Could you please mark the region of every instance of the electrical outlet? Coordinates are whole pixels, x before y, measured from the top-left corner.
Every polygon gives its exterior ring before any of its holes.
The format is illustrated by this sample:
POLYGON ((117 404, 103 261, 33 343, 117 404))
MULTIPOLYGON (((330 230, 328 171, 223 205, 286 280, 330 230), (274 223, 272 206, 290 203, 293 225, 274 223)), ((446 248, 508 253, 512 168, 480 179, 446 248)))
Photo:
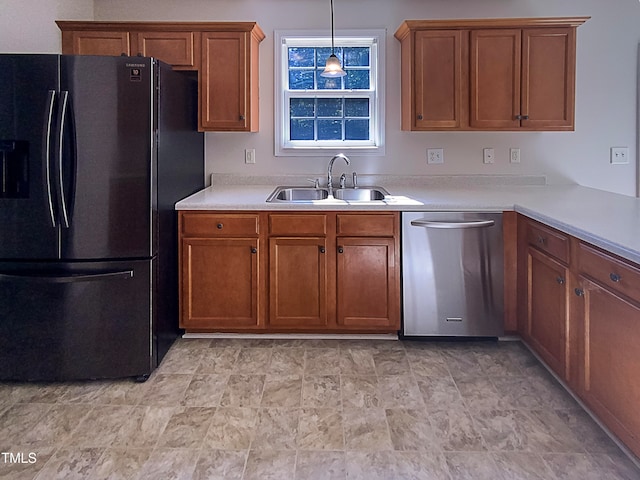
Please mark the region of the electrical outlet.
POLYGON ((427 160, 428 164, 440 164, 444 163, 444 153, 443 148, 435 148, 431 149, 427 149, 427 160))
POLYGON ((245 149, 245 163, 248 164, 255 164, 256 162, 255 153, 255 149, 245 149))
POLYGON ((518 148, 511 148, 510 151, 510 163, 520 163, 520 149, 518 148))
POLYGON ((629 164, 629 147, 611 147, 610 158, 610 164, 629 164))
POLYGON ((493 164, 494 162, 494 149, 492 148, 484 148, 483 151, 483 162, 486 164, 493 164))

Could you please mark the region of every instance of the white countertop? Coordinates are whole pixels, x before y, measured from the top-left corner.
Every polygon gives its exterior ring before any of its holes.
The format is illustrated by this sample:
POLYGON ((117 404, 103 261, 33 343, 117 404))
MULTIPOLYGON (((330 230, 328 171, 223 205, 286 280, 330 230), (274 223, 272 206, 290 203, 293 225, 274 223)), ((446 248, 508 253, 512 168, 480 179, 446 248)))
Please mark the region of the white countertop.
POLYGON ((640 264, 640 199, 575 185, 548 186, 530 185, 510 185, 504 186, 484 185, 440 187, 392 186, 381 184, 391 194, 385 200, 366 204, 333 200, 316 201, 312 204, 288 203, 266 203, 266 199, 274 189, 276 185, 218 185, 206 188, 177 203, 176 210, 309 210, 450 211, 516 211, 635 262, 640 264))

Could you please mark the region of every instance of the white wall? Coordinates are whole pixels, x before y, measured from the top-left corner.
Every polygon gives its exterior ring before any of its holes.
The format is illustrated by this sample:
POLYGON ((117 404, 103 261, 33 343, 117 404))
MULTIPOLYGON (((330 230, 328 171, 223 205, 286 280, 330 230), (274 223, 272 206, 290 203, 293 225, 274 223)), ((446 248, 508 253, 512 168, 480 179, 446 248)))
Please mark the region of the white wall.
MULTIPOLYGON (((635 0, 406 0, 335 0, 336 28, 387 28, 387 82, 386 157, 353 157, 352 167, 360 173, 387 173, 429 175, 453 174, 547 174, 550 183, 573 182, 630 195, 636 192, 637 96, 637 52, 640 39, 640 2, 635 0), (576 132, 521 133, 463 132, 402 132, 399 128, 399 44, 392 36, 403 19, 541 16, 589 16, 593 18, 578 29, 576 132), (609 165, 610 146, 629 146, 631 154, 630 165, 609 165), (425 152, 426 147, 444 147, 445 165, 426 165, 425 152), (521 147, 522 163, 516 166, 508 163, 508 147, 521 147), (482 165, 482 147, 495 147, 496 164, 482 165)), ((320 29, 329 27, 329 0, 164 0, 94 0, 93 11, 89 0, 60 0, 56 2, 33 0, 0 0, 0 51, 59 51, 59 33, 53 21, 57 19, 90 19, 93 14, 97 20, 257 21, 268 36, 261 45, 260 73, 261 79, 260 133, 207 133, 207 171, 259 176, 281 172, 322 174, 328 158, 285 158, 273 156, 273 30, 303 28, 320 29), (244 165, 244 148, 256 148, 256 165, 244 165)))
POLYGON ((7 53, 61 53, 61 36, 60 31, 54 22, 61 19, 72 20, 93 20, 93 1, 86 0, 0 0, 0 52, 7 53))

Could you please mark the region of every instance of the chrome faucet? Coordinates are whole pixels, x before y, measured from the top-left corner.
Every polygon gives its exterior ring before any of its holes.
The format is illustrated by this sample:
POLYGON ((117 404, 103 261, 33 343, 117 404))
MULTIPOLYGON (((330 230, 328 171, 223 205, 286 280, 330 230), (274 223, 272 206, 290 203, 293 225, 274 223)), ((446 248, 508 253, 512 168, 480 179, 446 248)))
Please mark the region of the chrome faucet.
POLYGON ((336 159, 340 158, 345 161, 347 165, 350 165, 350 161, 348 157, 341 153, 332 157, 329 162, 327 172, 327 182, 328 194, 331 198, 333 196, 332 173, 333 165, 336 159))

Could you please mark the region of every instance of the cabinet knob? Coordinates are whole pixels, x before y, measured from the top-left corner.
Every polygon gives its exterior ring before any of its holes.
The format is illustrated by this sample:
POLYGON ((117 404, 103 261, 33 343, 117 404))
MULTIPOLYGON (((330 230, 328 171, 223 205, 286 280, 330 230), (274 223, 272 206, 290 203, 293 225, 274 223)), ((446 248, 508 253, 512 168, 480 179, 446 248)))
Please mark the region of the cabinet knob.
POLYGON ((418 120, 422 120, 423 119, 423 115, 422 114, 418 114, 417 117, 418 120))
POLYGON ((584 296, 584 290, 579 288, 575 288, 574 291, 575 294, 580 297, 584 296))
POLYGON ((223 225, 222 223, 218 223, 217 225, 217 229, 223 229, 223 225))
POLYGON ((324 246, 321 246, 319 249, 320 253, 323 253, 324 254, 326 250, 324 246))
POLYGON ((251 253, 254 254, 258 253, 257 252, 257 248, 256 247, 252 247, 251 249, 251 253))
POLYGON ((344 248, 341 246, 339 246, 338 249, 338 253, 344 253, 344 248))
POLYGON ((621 276, 617 274, 613 273, 611 273, 610 276, 611 281, 615 282, 617 283, 621 281, 621 276))
POLYGON ((515 116, 515 119, 520 120, 528 120, 529 118, 529 116, 527 115, 521 115, 519 114, 515 116))
POLYGON ((240 120, 245 120, 245 115, 242 115, 242 113, 239 117, 240 120))
POLYGON ((546 241, 545 237, 541 236, 538 236, 537 238, 537 242, 542 245, 544 245, 546 241))
POLYGON ((563 285, 565 283, 565 279, 563 277, 559 276, 556 279, 556 280, 558 284, 563 285))

